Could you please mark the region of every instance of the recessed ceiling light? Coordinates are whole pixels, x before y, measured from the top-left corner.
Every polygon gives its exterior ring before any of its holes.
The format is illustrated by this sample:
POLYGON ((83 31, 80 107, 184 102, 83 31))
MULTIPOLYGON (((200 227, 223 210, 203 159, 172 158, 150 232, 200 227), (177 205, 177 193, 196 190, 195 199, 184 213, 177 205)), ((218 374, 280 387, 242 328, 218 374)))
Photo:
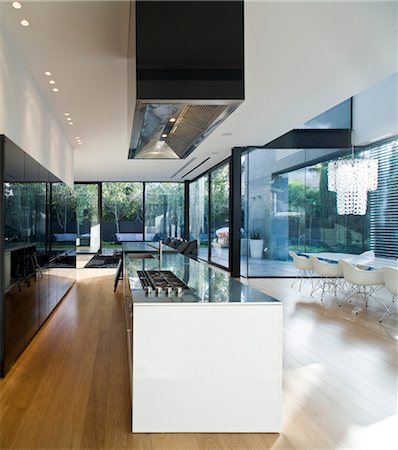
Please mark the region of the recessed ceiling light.
POLYGON ((161 137, 166 138, 167 136, 167 134, 165 133, 161 135, 161 137))
POLYGON ((50 84, 54 85, 55 83, 55 81, 54 80, 50 80, 49 83, 50 84))
POLYGON ((54 93, 55 92, 58 92, 60 90, 57 88, 53 88, 54 93))
POLYGON ((172 123, 176 121, 176 118, 172 118, 171 117, 170 122, 172 122, 172 123))
POLYGON ((82 142, 78 142, 79 145, 82 145, 82 142))
POLYGON ((69 116, 70 114, 66 112, 67 113, 64 113, 65 116, 69 116))
POLYGON ((68 121, 69 125, 73 125, 73 122, 69 122, 68 121))
POLYGON ((231 136, 232 134, 232 132, 225 132, 224 134, 223 132, 221 136, 231 136))
POLYGON ((30 25, 30 23, 25 19, 24 19, 20 22, 22 26, 26 27, 30 25))
POLYGON ((16 9, 21 9, 22 7, 21 3, 16 1, 15 0, 12 4, 12 6, 16 9))
POLYGON ((81 138, 78 136, 76 136, 76 139, 79 140, 81 138))
POLYGON ((51 72, 47 71, 45 73, 46 76, 50 76, 53 74, 51 72))
POLYGON ((69 117, 67 117, 67 120, 69 121, 73 120, 69 117))

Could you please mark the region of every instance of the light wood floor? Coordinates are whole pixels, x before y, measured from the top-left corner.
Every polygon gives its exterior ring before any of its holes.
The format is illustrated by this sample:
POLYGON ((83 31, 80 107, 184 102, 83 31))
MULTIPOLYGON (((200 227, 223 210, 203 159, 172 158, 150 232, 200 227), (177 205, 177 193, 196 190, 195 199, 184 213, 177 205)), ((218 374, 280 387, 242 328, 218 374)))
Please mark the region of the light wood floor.
MULTIPOLYGON (((352 315, 352 305, 346 305, 340 310, 331 297, 322 305, 310 297, 305 289, 302 294, 290 288, 290 281, 273 279, 251 280, 251 284, 284 302, 283 431, 281 435, 273 434, 153 434, 131 435, 130 430, 129 388, 126 346, 123 324, 121 287, 117 294, 113 294, 113 270, 99 269, 80 269, 78 281, 6 378, 0 381, 0 449, 163 449, 167 450, 230 449, 355 449, 384 450, 397 448, 397 392, 397 318, 388 318, 382 327, 377 322, 379 307, 372 303, 358 316, 352 315)), ((85 257, 78 256, 82 266, 85 257)))

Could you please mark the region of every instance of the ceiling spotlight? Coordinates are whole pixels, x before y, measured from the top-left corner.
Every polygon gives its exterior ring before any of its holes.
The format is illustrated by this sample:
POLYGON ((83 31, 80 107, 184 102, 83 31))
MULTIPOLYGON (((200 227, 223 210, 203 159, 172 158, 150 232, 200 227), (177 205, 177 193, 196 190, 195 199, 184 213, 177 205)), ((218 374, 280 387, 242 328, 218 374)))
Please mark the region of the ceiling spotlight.
POLYGON ((21 3, 16 1, 15 0, 12 4, 12 6, 16 9, 21 9, 22 7, 21 3))
POLYGON ((80 140, 80 137, 77 136, 76 139, 79 140, 80 140))
POLYGON ((73 122, 69 122, 68 121, 69 125, 73 125, 73 122))
POLYGON ((49 83, 50 84, 54 85, 55 83, 55 81, 54 80, 50 80, 49 83))
POLYGON ((26 27, 30 25, 30 23, 25 19, 24 19, 20 22, 22 26, 26 27))
POLYGON ((65 116, 69 116, 70 114, 66 112, 67 113, 64 113, 65 116))
POLYGON ((174 123, 176 120, 176 118, 172 118, 171 117, 170 122, 174 123))
POLYGON ((78 142, 79 145, 82 145, 82 142, 78 142))
POLYGON ((46 76, 50 76, 53 74, 51 72, 47 71, 45 73, 46 76))
POLYGON ((53 88, 54 93, 55 92, 58 92, 60 90, 57 88, 53 88))
POLYGON ((73 120, 69 117, 67 117, 67 120, 69 121, 73 120))
POLYGON ((161 137, 166 138, 167 136, 167 134, 165 133, 161 135, 161 137))

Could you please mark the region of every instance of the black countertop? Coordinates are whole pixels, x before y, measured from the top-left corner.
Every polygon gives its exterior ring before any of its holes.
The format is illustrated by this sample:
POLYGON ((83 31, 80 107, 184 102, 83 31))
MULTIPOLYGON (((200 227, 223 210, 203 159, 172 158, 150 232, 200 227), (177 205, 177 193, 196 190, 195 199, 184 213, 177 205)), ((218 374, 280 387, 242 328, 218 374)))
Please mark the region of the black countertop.
POLYGON ((213 269, 203 262, 197 261, 177 253, 164 254, 161 270, 170 270, 191 289, 180 296, 174 295, 168 296, 163 293, 158 296, 153 292, 148 297, 145 293, 137 276, 137 270, 159 270, 159 258, 136 258, 133 254, 124 253, 126 272, 129 280, 133 303, 202 303, 267 303, 280 304, 279 301, 239 281, 232 278, 218 270, 213 269))

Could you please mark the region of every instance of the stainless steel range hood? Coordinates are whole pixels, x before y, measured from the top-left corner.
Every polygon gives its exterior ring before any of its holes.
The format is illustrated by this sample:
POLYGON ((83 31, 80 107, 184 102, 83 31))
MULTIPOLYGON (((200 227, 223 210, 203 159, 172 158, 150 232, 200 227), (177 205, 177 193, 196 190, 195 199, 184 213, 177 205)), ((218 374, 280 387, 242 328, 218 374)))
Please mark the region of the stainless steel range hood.
POLYGON ((166 1, 135 1, 136 94, 136 98, 129 153, 129 158, 144 159, 174 159, 185 158, 222 122, 241 104, 244 98, 243 35, 243 1, 192 1, 186 2, 166 1))
POLYGON ((230 101, 223 104, 193 104, 188 102, 176 103, 158 103, 137 101, 129 158, 146 159, 172 159, 185 158, 239 105, 240 101, 230 101))

